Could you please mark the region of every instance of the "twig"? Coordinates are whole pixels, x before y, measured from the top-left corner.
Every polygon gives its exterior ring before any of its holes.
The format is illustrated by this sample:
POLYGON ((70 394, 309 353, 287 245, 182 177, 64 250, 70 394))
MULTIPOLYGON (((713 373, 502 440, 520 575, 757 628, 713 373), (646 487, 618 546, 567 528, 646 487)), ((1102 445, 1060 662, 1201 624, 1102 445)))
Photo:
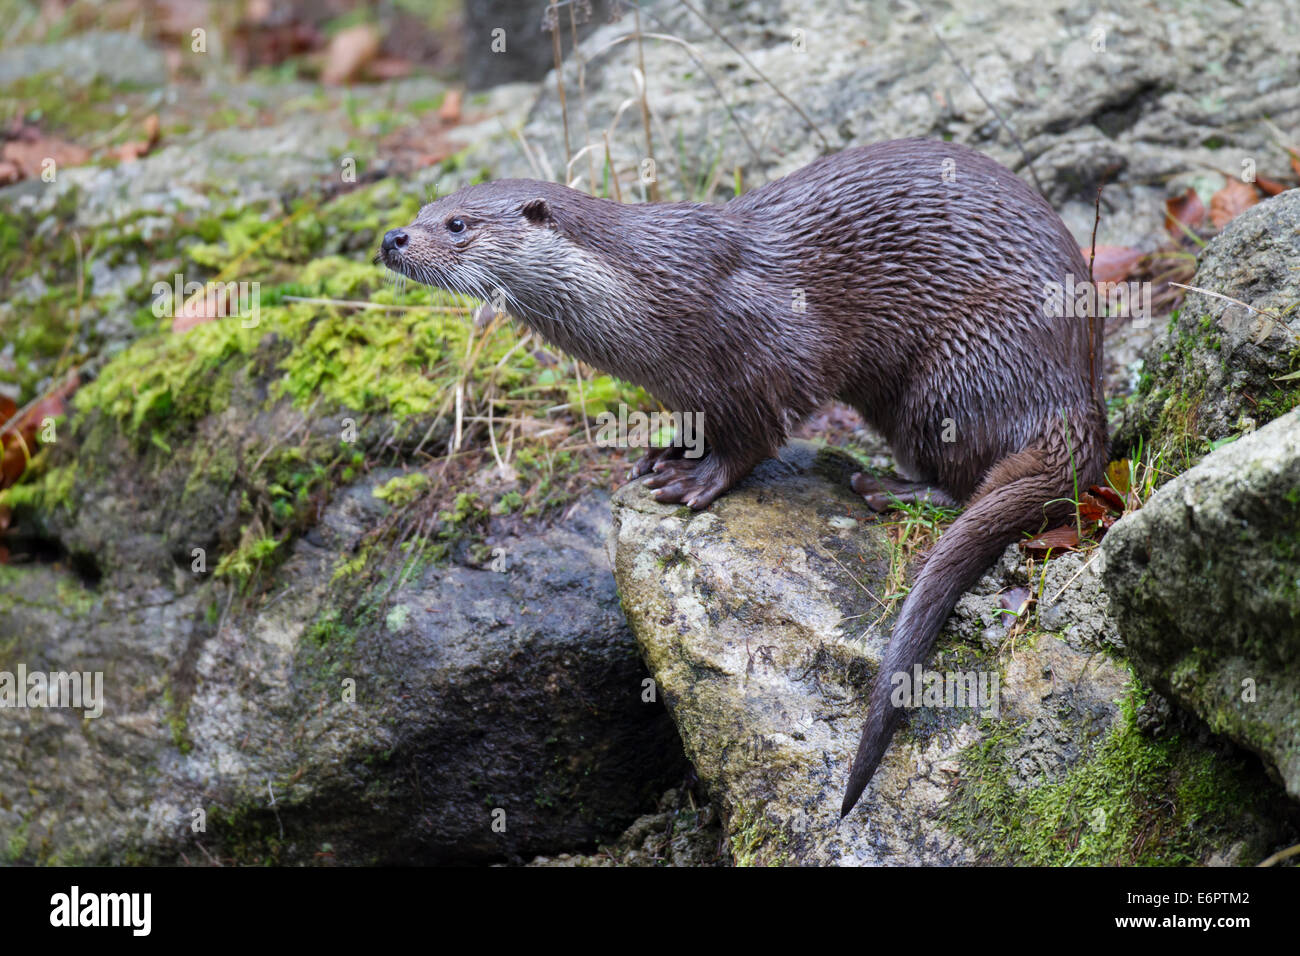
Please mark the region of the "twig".
POLYGON ((327 298, 284 295, 282 300, 310 304, 342 306, 360 309, 374 309, 392 311, 402 311, 427 310, 452 314, 468 314, 471 310, 467 307, 426 305, 418 304, 408 305, 392 304, 382 304, 358 300, 347 300, 327 298))
MULTIPOLYGON (((572 52, 578 68, 578 79, 580 95, 580 106, 583 124, 584 143, 590 143, 590 127, 588 117, 586 92, 585 87, 585 59, 581 53, 577 29, 575 7, 575 3, 569 3, 569 15, 571 31, 572 52)), ((592 180, 591 186, 593 193, 596 188, 596 177, 594 159, 589 157, 589 170, 592 180)))
POLYGON ((568 124, 567 105, 562 75, 563 69, 559 16, 556 3, 552 0, 548 9, 548 22, 552 31, 557 90, 561 107, 566 159, 566 164, 572 156, 568 124))
POLYGON ((657 166, 654 161, 654 156, 648 100, 648 85, 644 63, 640 9, 639 1, 633 3, 638 64, 638 69, 640 76, 640 101, 646 146, 646 153, 652 168, 656 170, 654 177, 649 184, 649 196, 652 201, 659 201, 657 166))
POLYGON ((1294 856, 1300 855, 1300 843, 1273 854, 1257 865, 1260 867, 1270 867, 1294 856))
POLYGON ((1091 236, 1089 267, 1090 305, 1088 312, 1088 336, 1090 379, 1095 394, 1098 390, 1098 386, 1095 366, 1096 340, 1095 315, 1097 311, 1098 299, 1094 274, 1094 268, 1096 248, 1096 239, 1100 214, 1100 201, 1105 182, 1104 173, 1096 191, 1094 223, 1091 236))
POLYGON ((1049 599, 1047 603, 1054 604, 1071 584, 1095 561, 1097 556, 1102 552, 1098 549, 1091 558, 1080 567, 1075 573, 1058 591, 1054 596, 1049 599))
POLYGON ((1280 323, 1282 318, 1277 314, 1258 309, 1240 300, 1227 295, 1202 288, 1170 281, 1169 285, 1195 292, 1239 305, 1255 313, 1280 323))

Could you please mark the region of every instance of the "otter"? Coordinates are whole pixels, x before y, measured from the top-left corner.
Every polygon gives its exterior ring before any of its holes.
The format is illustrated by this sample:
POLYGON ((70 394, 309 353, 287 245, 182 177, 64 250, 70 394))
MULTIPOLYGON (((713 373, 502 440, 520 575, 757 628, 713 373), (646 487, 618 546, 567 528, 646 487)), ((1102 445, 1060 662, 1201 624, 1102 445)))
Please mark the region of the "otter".
POLYGON ((1077 491, 1100 479, 1108 451, 1101 388, 1101 336, 1055 291, 1090 280, 1080 249, 1052 207, 1013 173, 979 152, 947 142, 905 139, 846 149, 721 204, 678 202, 621 204, 548 182, 509 179, 469 187, 425 205, 411 225, 386 232, 376 258, 391 270, 429 285, 489 301, 496 292, 514 317, 577 358, 646 389, 671 411, 702 413, 705 455, 691 459, 678 448, 652 448, 633 467, 660 500, 702 510, 780 448, 795 425, 829 400, 845 401, 888 440, 905 481, 854 473, 850 484, 878 512, 900 498, 966 506, 931 550, 901 608, 868 698, 867 720, 848 777, 840 818, 850 812, 874 773, 902 716, 891 700, 892 677, 924 662, 952 607, 1012 541, 1070 515, 1077 491))

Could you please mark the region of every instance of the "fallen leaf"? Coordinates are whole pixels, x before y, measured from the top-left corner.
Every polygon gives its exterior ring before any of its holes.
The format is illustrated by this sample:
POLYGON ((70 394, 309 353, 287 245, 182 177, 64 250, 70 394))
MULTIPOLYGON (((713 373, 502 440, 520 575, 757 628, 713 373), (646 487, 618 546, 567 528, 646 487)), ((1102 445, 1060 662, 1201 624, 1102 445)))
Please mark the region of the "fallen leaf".
POLYGON ((1145 254, 1140 250, 1129 247, 1103 245, 1096 248, 1095 260, 1092 255, 1092 247, 1081 247, 1084 261, 1093 263, 1093 278, 1098 283, 1113 283, 1125 281, 1129 278, 1135 265, 1145 254))
POLYGON ((33 140, 24 139, 7 142, 0 154, 0 158, 17 166, 27 178, 35 178, 40 176, 46 160, 53 160, 56 168, 81 165, 89 161, 91 155, 89 151, 75 144, 54 138, 41 136, 33 140))
POLYGON ((1025 588, 1013 588, 999 595, 999 603, 1001 608, 1018 617, 1027 609, 1032 597, 1031 592, 1025 588))
POLYGON ((355 80, 367 64, 377 56, 380 48, 380 38, 375 28, 367 24, 361 24, 341 31, 333 37, 325 53, 325 63, 322 69, 321 80, 328 84, 339 85, 355 80))
POLYGON ((18 165, 8 160, 0 161, 0 186, 8 185, 18 181, 23 178, 22 171, 18 165))
POLYGON ((161 130, 159 116, 155 113, 151 113, 146 118, 143 124, 147 144, 151 149, 156 146, 160 138, 161 130))
POLYGON ((1020 548, 1026 553, 1036 557, 1045 557, 1050 552, 1058 552, 1072 550, 1077 547, 1079 540, 1077 529, 1073 526, 1064 526, 1051 529, 1028 540, 1020 541, 1020 548))
POLYGON ((0 488, 5 488, 15 483, 25 470, 29 456, 25 442, 15 431, 9 431, 3 438, 3 453, 0 457, 0 488))
POLYGON ((204 290, 195 294, 185 301, 173 320, 172 332, 181 333, 207 322, 229 315, 228 286, 222 282, 205 285, 204 290))
POLYGON ((1191 229, 1200 224, 1205 219, 1206 209, 1193 188, 1189 187, 1183 195, 1166 200, 1166 220, 1167 230, 1176 241, 1186 235, 1181 225, 1191 229))
POLYGON ((454 88, 448 90, 438 112, 439 118, 444 122, 450 124, 458 123, 461 119, 462 99, 462 92, 458 89, 454 88))
POLYGON ((1222 229, 1234 218, 1246 209, 1258 203, 1258 194, 1252 185, 1230 176, 1222 189, 1215 193, 1210 202, 1210 219, 1217 229, 1222 229))
POLYGON ((1093 484, 1088 490, 1088 494, 1101 501, 1110 509, 1118 513, 1122 514, 1125 509, 1125 502, 1123 496, 1112 488, 1093 484))
POLYGON ((1081 520, 1088 524, 1094 524, 1100 522, 1110 514, 1110 507, 1099 498, 1086 492, 1079 496, 1078 513, 1081 520))
POLYGON ((109 151, 110 155, 115 156, 124 162, 132 162, 152 152, 160 139, 160 124, 157 114, 150 114, 143 123, 143 129, 146 139, 142 141, 133 141, 125 143, 109 151))
POLYGON ((366 69, 366 76, 374 80, 381 81, 399 79, 409 76, 413 69, 412 64, 408 60, 392 57, 379 57, 370 62, 366 69))
POLYGON ((1268 196, 1275 196, 1285 191, 1291 187, 1277 181, 1263 177, 1256 177, 1255 184, 1261 190, 1268 196))

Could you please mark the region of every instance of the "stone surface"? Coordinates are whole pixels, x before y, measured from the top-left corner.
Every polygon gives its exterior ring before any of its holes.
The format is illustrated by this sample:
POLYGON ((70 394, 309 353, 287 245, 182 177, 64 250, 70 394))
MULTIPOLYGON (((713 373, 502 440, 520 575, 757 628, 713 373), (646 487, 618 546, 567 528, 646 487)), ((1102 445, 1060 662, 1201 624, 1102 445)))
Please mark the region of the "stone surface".
MULTIPOLYGON (((618 40, 633 28, 630 14, 584 41, 586 117, 579 105, 577 63, 569 60, 564 75, 573 150, 586 141, 599 143, 623 103, 639 96, 635 69, 643 55, 661 190, 676 198, 728 198, 738 164, 747 189, 800 167, 823 152, 903 136, 950 138, 985 152, 1030 179, 1015 139, 980 97, 990 101, 1019 137, 1047 196, 1083 245, 1090 241, 1097 184, 1111 168, 1097 241, 1154 248, 1164 237, 1164 198, 1195 187, 1206 202, 1224 180, 1213 169, 1237 173, 1250 158, 1263 176, 1284 177, 1289 164, 1266 118, 1300 110, 1300 61, 1290 53, 1300 44, 1300 10, 1285 0, 1253 4, 1248 11, 1212 0, 1147 4, 1028 0, 989 3, 961 0, 923 15, 918 5, 866 5, 850 0, 810 4, 784 0, 697 4, 712 24, 746 56, 749 66, 684 5, 662 0, 643 11, 643 29, 661 36, 637 44, 618 40), (932 34, 931 23, 972 78, 975 90, 932 34), (797 104, 822 134, 817 135, 791 103, 797 104)), ((560 104, 553 71, 523 131, 532 159, 509 142, 485 142, 483 155, 497 175, 564 176, 565 156, 560 104)), ((631 176, 645 156, 644 135, 636 107, 624 112, 610 137, 617 168, 628 173, 622 193, 640 193, 631 176)), ((580 160, 572 171, 590 183, 590 169, 580 160)))
POLYGON ((1145 353, 1142 380, 1117 439, 1118 448, 1133 445, 1141 435, 1152 450, 1166 448, 1195 460, 1210 443, 1260 426, 1300 403, 1300 275, 1300 190, 1288 190, 1241 213, 1202 251, 1193 285, 1216 295, 1190 291, 1177 317, 1157 336, 1145 353))
MULTIPOLYGON (((611 545, 623 606, 701 780, 720 810, 733 857, 739 864, 957 864, 999 858, 998 802, 1075 789, 1121 730, 1120 702, 1129 691, 1129 671, 1100 649, 1096 607, 1085 600, 1077 611, 1062 600, 1046 601, 1064 638, 1039 629, 1010 631, 997 611, 1000 591, 1020 583, 1005 560, 968 595, 927 670, 997 676, 1000 691, 997 715, 971 707, 921 707, 895 739, 857 809, 839 821, 841 792, 861 727, 869 679, 882 654, 893 618, 880 605, 889 548, 886 526, 846 489, 851 462, 798 441, 702 514, 658 504, 636 483, 616 495, 611 545), (991 765, 977 758, 995 746, 998 755, 991 765)), ((1192 855, 1201 860, 1249 835, 1256 844, 1268 827, 1244 814, 1192 855)), ((1097 804, 1099 792, 1077 797, 1081 817, 1139 814, 1117 791, 1114 806, 1097 804)), ((1083 566, 1078 559, 1055 574, 1052 596, 1083 566)), ((1181 816, 1183 797, 1170 794, 1169 824, 1181 816)), ((1003 820, 1000 825, 1033 829, 1022 821, 1003 820)), ((1085 590, 1097 585, 1083 575, 1085 590)))
MULTIPOLYGON (((0 710, 0 851, 11 862, 297 862, 378 863, 492 862, 581 847, 615 835, 687 771, 677 736, 660 703, 643 701, 645 671, 620 609, 601 541, 608 524, 608 499, 593 494, 550 529, 500 537, 504 571, 460 563, 426 565, 402 584, 380 581, 386 600, 362 602, 363 614, 349 614, 366 586, 358 579, 333 580, 339 566, 387 509, 371 490, 394 473, 377 473, 339 490, 258 598, 247 600, 209 574, 190 575, 188 542, 215 543, 224 532, 211 525, 239 514, 210 473, 164 511, 158 506, 179 492, 174 474, 132 460, 131 445, 80 434, 79 439, 119 465, 77 478, 74 509, 49 521, 46 562, 0 568, 0 671, 99 671, 105 684, 102 717, 64 708, 0 710), (190 829, 201 810, 207 828, 190 829)), ((221 427, 268 428, 258 415, 228 415, 221 427)))
POLYGON ((1279 773, 1292 797, 1300 798, 1300 527, 1300 411, 1296 411, 1218 450, 1161 489, 1143 508, 1118 522, 1104 540, 1104 579, 1112 609, 1132 660, 1147 678, 1218 731, 1261 755, 1279 773))

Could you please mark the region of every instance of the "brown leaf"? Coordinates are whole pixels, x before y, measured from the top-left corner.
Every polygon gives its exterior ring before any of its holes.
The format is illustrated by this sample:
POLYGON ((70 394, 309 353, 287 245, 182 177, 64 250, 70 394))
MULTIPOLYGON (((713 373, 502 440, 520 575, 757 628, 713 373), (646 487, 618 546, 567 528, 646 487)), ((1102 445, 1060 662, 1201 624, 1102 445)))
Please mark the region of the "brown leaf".
POLYGON ((22 170, 18 165, 8 160, 0 161, 0 186, 8 185, 18 181, 23 178, 22 170))
POLYGON ((1110 509, 1121 514, 1125 511, 1125 502, 1123 497, 1113 489, 1105 486, 1093 485, 1088 489, 1088 493, 1105 504, 1110 509))
POLYGON ((15 483, 26 469, 28 457, 24 442, 11 429, 3 438, 3 453, 0 457, 0 488, 7 487, 15 483))
POLYGON ((457 123, 461 120, 462 100, 462 92, 457 88, 452 88, 447 91, 438 113, 439 117, 444 123, 453 124, 457 123))
POLYGON ((146 139, 142 141, 131 141, 109 150, 109 154, 115 156, 124 162, 132 162, 152 152, 160 139, 160 124, 157 114, 150 114, 143 123, 143 129, 146 139))
POLYGON ((1080 247, 1085 262, 1092 262, 1094 280, 1098 283, 1110 283, 1126 281, 1130 276, 1135 265, 1145 254, 1140 250, 1129 247, 1101 245, 1097 247, 1095 261, 1092 257, 1092 247, 1080 247))
POLYGON ((409 60, 393 57, 379 57, 370 62, 366 69, 366 76, 374 80, 381 81, 399 79, 409 76, 413 69, 412 65, 409 60))
POLYGON ((1166 199, 1166 223, 1168 232, 1176 241, 1184 237, 1184 231, 1179 225, 1180 223, 1190 229, 1194 228, 1205 220, 1206 210, 1195 191, 1190 186, 1182 196, 1166 199))
POLYGON ((65 401, 61 395, 55 393, 43 399, 31 407, 23 417, 18 424, 26 437, 30 433, 29 440, 34 444, 45 418, 58 418, 66 415, 67 410, 65 401))
POLYGON ((137 141, 122 144, 114 149, 110 150, 110 154, 115 156, 123 162, 132 162, 147 154, 149 150, 148 143, 137 141))
POLYGON ((1210 202, 1210 219, 1217 229, 1222 229, 1234 218, 1246 209, 1258 203, 1258 194, 1252 185, 1230 176, 1222 189, 1215 193, 1210 202))
POLYGON ((223 283, 206 285, 203 291, 195 294, 185 301, 173 319, 172 332, 177 333, 184 332, 199 325, 230 314, 230 304, 228 300, 228 286, 223 283))
POLYGON ((4 145, 0 158, 17 166, 27 178, 35 178, 41 176, 43 163, 47 160, 53 160, 56 168, 81 165, 89 161, 90 157, 89 151, 75 144, 50 137, 39 136, 34 139, 11 140, 4 145))
POLYGON ((1086 492, 1079 496, 1078 513, 1081 520, 1089 525, 1102 521, 1110 512, 1108 504, 1092 494, 1086 492))
POLYGON ((322 81, 328 84, 339 85, 355 80, 368 63, 376 57, 380 49, 380 38, 374 27, 368 24, 362 24, 342 30, 334 36, 327 49, 321 75, 322 81))
POLYGON ((1079 540, 1077 529, 1073 526, 1064 526, 1051 529, 1028 540, 1020 542, 1021 549, 1026 553, 1035 557, 1044 557, 1050 552, 1058 552, 1072 550, 1077 547, 1079 540))
POLYGON ((1275 196, 1288 189, 1293 188, 1275 180, 1256 176, 1255 185, 1268 196, 1275 196))

